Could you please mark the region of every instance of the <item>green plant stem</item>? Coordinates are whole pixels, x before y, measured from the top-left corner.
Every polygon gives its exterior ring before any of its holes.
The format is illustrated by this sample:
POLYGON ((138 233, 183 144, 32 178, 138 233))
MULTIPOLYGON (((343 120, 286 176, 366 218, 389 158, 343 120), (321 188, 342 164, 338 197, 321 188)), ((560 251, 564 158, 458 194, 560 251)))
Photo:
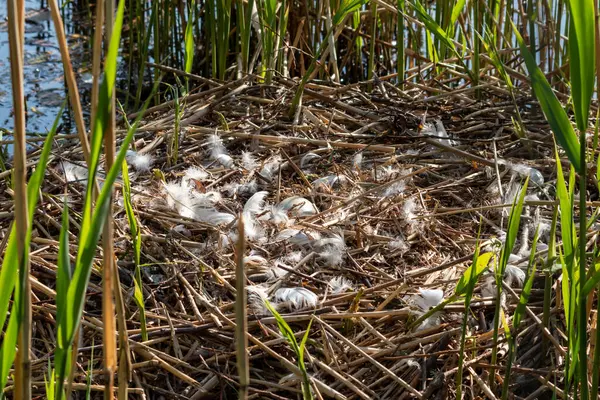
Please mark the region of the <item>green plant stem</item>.
POLYGON ((580 168, 579 186, 580 190, 579 196, 580 204, 580 216, 579 220, 580 226, 579 237, 579 305, 578 321, 579 363, 579 377, 581 388, 581 400, 588 400, 589 394, 587 371, 587 314, 586 309, 587 301, 587 297, 584 292, 584 288, 587 276, 586 269, 586 243, 587 220, 586 197, 587 188, 586 173, 586 144, 585 131, 582 131, 580 141, 580 159, 582 164, 580 168))

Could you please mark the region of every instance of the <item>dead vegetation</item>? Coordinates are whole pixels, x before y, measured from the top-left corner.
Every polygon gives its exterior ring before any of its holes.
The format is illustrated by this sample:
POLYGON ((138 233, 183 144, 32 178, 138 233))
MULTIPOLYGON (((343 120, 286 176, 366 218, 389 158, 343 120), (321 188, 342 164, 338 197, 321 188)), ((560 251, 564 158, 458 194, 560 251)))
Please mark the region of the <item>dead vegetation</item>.
MULTIPOLYGON (((553 203, 553 141, 549 129, 529 96, 518 92, 515 102, 497 81, 480 85, 482 102, 471 99, 473 88, 449 91, 419 87, 400 91, 384 78, 350 86, 307 85, 297 122, 285 118, 295 85, 281 79, 270 85, 260 85, 251 78, 222 85, 205 81, 202 89, 181 100, 181 116, 174 115, 172 101, 150 109, 136 135, 135 150, 129 157, 133 205, 142 236, 141 256, 148 341, 142 341, 139 310, 133 299, 133 248, 120 187, 115 197, 115 249, 124 296, 132 364, 119 366, 132 371, 131 398, 152 392, 151 398, 236 398, 237 388, 234 303, 236 299, 235 244, 238 238, 236 219, 243 214, 245 224, 250 378, 249 398, 301 398, 296 358, 262 301, 267 298, 279 311, 300 340, 313 319, 305 359, 316 398, 453 398, 464 303, 457 300, 415 327, 413 321, 453 293, 457 281, 471 262, 480 225, 483 244, 489 246, 505 232, 506 216, 522 178, 530 176, 532 181, 513 267, 502 306, 509 315, 515 310, 525 270, 518 263, 529 258, 529 243, 536 227, 542 226, 542 242, 546 242, 553 203), (527 131, 521 139, 513 121, 517 106, 527 131)), ((41 393, 49 359, 54 351, 55 280, 61 210, 65 198, 70 208, 72 244, 77 234, 85 173, 79 144, 59 136, 34 223, 31 259, 34 291, 33 376, 41 393)), ((560 286, 552 286, 552 311, 546 321, 529 316, 520 336, 510 393, 529 399, 548 397, 561 377, 565 342, 560 304, 560 286)), ((496 301, 484 276, 479 281, 470 311, 464 381, 468 398, 493 397, 489 376, 501 387, 506 350, 505 341, 501 339, 498 365, 490 364, 491 325, 496 301)), ((96 262, 80 332, 75 390, 86 390, 86 375, 92 374, 90 390, 102 390, 101 355, 101 261, 96 262)), ((536 279, 527 310, 534 315, 543 316, 543 271, 536 279)), ((2 228, 5 237, 13 213, 10 188, 3 181, 2 228)), ((546 262, 544 246, 537 246, 542 265, 546 262)))

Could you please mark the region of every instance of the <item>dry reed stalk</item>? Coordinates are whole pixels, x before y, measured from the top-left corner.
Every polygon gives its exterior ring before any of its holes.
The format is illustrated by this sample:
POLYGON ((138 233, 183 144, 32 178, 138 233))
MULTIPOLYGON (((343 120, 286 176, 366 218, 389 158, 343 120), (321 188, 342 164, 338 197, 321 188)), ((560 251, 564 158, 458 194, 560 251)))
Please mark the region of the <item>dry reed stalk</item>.
MULTIPOLYGON (((114 395, 114 381, 118 363, 116 339, 117 329, 115 314, 115 303, 114 298, 116 290, 115 277, 116 273, 113 244, 114 232, 111 201, 104 226, 102 237, 103 256, 102 305, 103 337, 104 349, 103 353, 104 361, 104 373, 107 384, 107 388, 104 394, 105 400, 112 400, 114 395)), ((105 160, 106 170, 111 167, 114 159, 115 152, 114 129, 114 97, 109 100, 111 110, 108 124, 104 133, 105 160)), ((109 0, 105 3, 107 11, 106 25, 107 44, 110 40, 110 35, 114 10, 110 5, 113 1, 109 0)), ((126 382, 119 382, 119 387, 126 386, 126 382)), ((99 131, 94 134, 101 134, 99 131)))
POLYGON ((97 109, 99 85, 101 72, 102 58, 102 41, 104 28, 105 14, 105 0, 97 0, 95 11, 96 11, 94 25, 94 30, 95 32, 93 41, 92 62, 92 84, 90 98, 90 121, 95 121, 97 109))
POLYGON ((236 337, 237 371, 239 379, 239 392, 238 399, 248 399, 248 392, 250 376, 250 368, 247 348, 248 346, 247 336, 248 332, 247 307, 246 278, 244 267, 245 241, 244 220, 240 214, 238 221, 238 240, 236 248, 236 296, 235 309, 236 337))
POLYGON ((90 146, 86 131, 80 99, 79 91, 77 86, 76 79, 71 62, 69 49, 64 29, 63 21, 60 13, 61 11, 56 0, 49 0, 48 4, 50 9, 53 22, 55 29, 65 76, 71 106, 73 109, 74 118, 82 149, 84 158, 89 165, 90 146))
POLYGON ((27 209, 27 177, 26 162, 27 158, 25 137, 26 133, 26 119, 25 98, 23 84, 24 0, 8 1, 8 25, 13 108, 14 112, 14 135, 15 139, 14 154, 14 188, 15 228, 19 265, 19 276, 18 283, 21 300, 20 309, 11 311, 21 314, 21 320, 18 339, 18 348, 15 363, 15 397, 21 399, 31 399, 31 361, 30 356, 32 335, 31 284, 29 278, 30 270, 29 251, 26 247, 26 238, 29 225, 27 209))

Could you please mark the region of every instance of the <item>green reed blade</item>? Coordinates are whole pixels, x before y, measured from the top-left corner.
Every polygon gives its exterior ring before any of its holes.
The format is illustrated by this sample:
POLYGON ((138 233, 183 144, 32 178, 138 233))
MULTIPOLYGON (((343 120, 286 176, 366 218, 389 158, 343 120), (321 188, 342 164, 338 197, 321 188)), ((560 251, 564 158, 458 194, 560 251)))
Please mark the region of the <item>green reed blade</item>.
MULTIPOLYGON (((30 245, 34 214, 37 207, 41 186, 44 178, 55 135, 62 116, 65 103, 63 103, 45 140, 36 169, 29 180, 27 187, 27 208, 30 225, 27 231, 25 247, 27 250, 30 245)), ((0 306, 0 326, 4 326, 7 318, 11 295, 15 287, 18 273, 18 254, 14 226, 10 233, 0 272, 0 306)), ((1 359, 0 368, 0 389, 5 388, 8 377, 9 369, 14 359, 18 328, 19 324, 17 312, 11 312, 8 327, 0 346, 1 359), (14 335, 10 330, 15 329, 14 335)), ((15 289, 15 301, 12 310, 17 310, 19 298, 15 289)))
POLYGON ((571 95, 573 99, 574 111, 578 129, 583 133, 587 128, 592 94, 594 89, 595 73, 595 29, 596 23, 594 13, 594 0, 570 0, 568 3, 570 8, 569 43, 570 70, 571 88, 571 95))
POLYGON ((518 42, 530 76, 532 87, 547 120, 554 133, 557 140, 566 153, 569 159, 579 173, 582 167, 579 146, 579 141, 568 117, 541 70, 539 69, 533 56, 525 44, 523 39, 513 23, 513 31, 518 42))

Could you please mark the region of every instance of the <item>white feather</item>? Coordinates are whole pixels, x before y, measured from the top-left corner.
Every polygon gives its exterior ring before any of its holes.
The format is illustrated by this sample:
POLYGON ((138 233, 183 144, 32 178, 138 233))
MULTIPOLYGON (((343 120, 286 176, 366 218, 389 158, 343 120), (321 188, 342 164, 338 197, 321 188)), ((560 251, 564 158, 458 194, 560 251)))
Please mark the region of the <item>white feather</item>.
POLYGON ((321 247, 332 246, 337 248, 341 250, 345 250, 346 248, 345 242, 344 238, 336 234, 329 238, 315 238, 313 245, 318 248, 321 247))
POLYGON ((183 180, 179 182, 164 183, 164 189, 166 193, 166 200, 168 205, 179 213, 181 216, 214 225, 230 224, 235 218, 233 214, 218 212, 213 206, 220 201, 220 194, 216 192, 210 192, 203 194, 192 191, 183 180))
POLYGON ((70 183, 77 183, 86 184, 88 175, 88 169, 74 164, 67 161, 63 161, 60 166, 60 169, 63 171, 66 181, 70 183))
POLYGON ((481 296, 484 297, 495 297, 496 295, 496 291, 495 278, 492 276, 488 276, 485 281, 483 285, 481 287, 481 296))
POLYGON ((441 120, 437 120, 435 124, 436 126, 437 135, 434 135, 443 138, 438 141, 441 143, 448 146, 455 146, 457 145, 456 141, 450 139, 443 124, 441 120))
POLYGON ((300 287, 295 287, 293 288, 280 288, 275 292, 274 301, 286 303, 291 310, 296 310, 306 308, 315 308, 318 302, 318 296, 307 289, 300 287))
POLYGON ((317 253, 319 259, 325 262, 327 266, 331 266, 333 267, 341 265, 346 251, 346 245, 343 237, 334 234, 332 237, 315 240, 312 245, 316 248, 319 249, 317 253))
POLYGON ((444 295, 443 291, 439 289, 419 289, 419 293, 412 297, 413 304, 419 308, 422 313, 425 313, 442 302, 444 295))
POLYGON ((398 169, 394 168, 391 166, 382 166, 380 165, 372 169, 372 178, 379 181, 387 181, 397 176, 399 172, 398 169))
POLYGON ((317 179, 312 182, 312 184, 315 189, 322 188, 330 188, 337 184, 342 184, 346 181, 346 177, 342 175, 330 175, 317 179))
POLYGON ((219 203, 222 199, 220 193, 214 191, 210 191, 206 193, 200 193, 195 191, 191 191, 190 194, 193 204, 200 207, 213 206, 219 203))
POLYGON ((190 190, 188 187, 183 185, 179 182, 170 182, 168 183, 163 183, 163 187, 166 193, 166 200, 168 205, 172 208, 178 210, 180 206, 185 204, 189 206, 190 190))
POLYGON ((286 211, 281 209, 277 206, 271 206, 270 211, 266 214, 261 219, 269 220, 276 225, 288 225, 289 219, 286 211))
POLYGON ((278 208, 287 212, 295 216, 302 217, 314 215, 318 213, 318 211, 314 204, 308 200, 302 197, 298 196, 293 196, 283 200, 279 203, 278 208))
POLYGON ((399 251, 403 253, 407 251, 408 251, 409 247, 405 241, 402 238, 398 237, 388 243, 388 247, 392 250, 397 251, 399 251))
POLYGON ((286 265, 279 262, 276 262, 274 266, 268 269, 266 272, 267 279, 270 281, 286 276, 289 272, 286 270, 280 267, 281 265, 286 266, 286 265))
POLYGON ((302 157, 300 161, 300 167, 301 169, 305 169, 311 162, 311 161, 322 158, 321 156, 316 154, 312 152, 309 152, 302 156, 302 157))
POLYGON ((207 137, 207 141, 208 149, 212 157, 216 159, 218 155, 227 153, 226 149, 223 144, 222 138, 217 134, 212 134, 207 137))
POLYGON ((252 195, 257 192, 258 186, 255 179, 251 181, 246 183, 231 182, 226 184, 221 187, 221 190, 225 192, 230 197, 235 195, 244 196, 252 195))
POLYGON ((287 241, 292 244, 300 246, 311 244, 314 240, 319 238, 320 234, 317 232, 312 232, 309 234, 308 232, 297 229, 290 228, 286 228, 279 232, 275 239, 277 241, 287 241))
POLYGON ((255 169, 256 167, 257 169, 258 164, 254 156, 251 152, 245 151, 243 152, 242 153, 242 164, 245 169, 250 171, 255 169))
POLYGON ((248 199, 244 206, 243 213, 246 214, 258 214, 264 212, 265 203, 265 199, 268 195, 268 191, 261 191, 256 193, 248 199))
POLYGON ((317 253, 319 259, 325 262, 326 266, 335 267, 339 266, 342 264, 345 253, 343 250, 338 247, 332 245, 328 245, 323 247, 321 251, 317 253))
MULTIPOLYGON (((443 301, 444 297, 443 291, 438 289, 419 289, 419 294, 410 297, 409 303, 416 307, 415 314, 420 316, 428 312, 432 308, 438 305, 443 301)), ((423 329, 437 325, 439 318, 439 312, 436 312, 427 318, 419 327, 419 329, 423 329)))
POLYGON ((252 2, 251 19, 251 25, 255 31, 257 37, 258 43, 261 43, 262 33, 262 24, 261 19, 259 15, 258 10, 256 3, 252 2))
POLYGON ((250 308, 254 313, 261 314, 268 314, 268 310, 265 305, 266 300, 268 300, 268 287, 261 285, 255 285, 251 286, 247 286, 248 298, 248 303, 250 308))
POLYGON ((504 280, 509 286, 514 287, 522 287, 526 276, 525 272, 520 268, 511 264, 508 264, 505 269, 504 280))
POLYGON ((230 155, 226 154, 219 154, 215 156, 215 158, 220 164, 226 168, 233 168, 235 165, 234 161, 230 155))
POLYGON ((265 203, 264 201, 269 192, 264 191, 256 193, 248 199, 243 210, 245 236, 250 240, 266 239, 264 236, 264 231, 256 216, 264 211, 265 203))
POLYGON ((219 245, 222 247, 227 247, 232 246, 236 244, 238 240, 238 235, 237 231, 233 230, 226 234, 221 232, 219 235, 219 245))
POLYGON ((220 212, 213 208, 195 207, 192 214, 192 218, 198 221, 206 223, 213 225, 227 225, 233 222, 237 218, 233 215, 228 213, 220 212))
POLYGON ((329 281, 328 284, 333 294, 337 294, 342 293, 348 290, 353 290, 353 286, 351 282, 345 278, 341 276, 336 276, 329 281))
POLYGON ((400 194, 401 194, 405 191, 406 185, 404 181, 399 181, 386 187, 384 193, 384 197, 388 197, 393 196, 400 194))
POLYGON ((191 237, 191 231, 184 226, 186 225, 179 224, 181 225, 176 225, 172 230, 182 235, 187 237, 191 237))
POLYGON ((267 264, 268 264, 268 260, 261 256, 255 255, 249 255, 244 257, 243 261, 245 265, 256 266, 263 266, 267 264))
POLYGON ((128 163, 138 171, 149 171, 154 161, 153 157, 146 153, 139 153, 134 151, 128 150, 126 158, 128 163))
POLYGON ((275 156, 260 169, 260 175, 264 178, 269 181, 273 181, 281 165, 281 156, 275 156))
POLYGON ((295 264, 301 261, 304 256, 302 252, 300 251, 294 251, 280 258, 283 261, 289 263, 295 264))
POLYGON ((354 155, 352 164, 355 169, 361 169, 363 160, 363 152, 361 151, 354 155))
POLYGON ((189 168, 185 170, 182 180, 184 182, 187 184, 190 179, 193 179, 201 182, 206 180, 209 176, 209 174, 204 170, 194 166, 189 168))

